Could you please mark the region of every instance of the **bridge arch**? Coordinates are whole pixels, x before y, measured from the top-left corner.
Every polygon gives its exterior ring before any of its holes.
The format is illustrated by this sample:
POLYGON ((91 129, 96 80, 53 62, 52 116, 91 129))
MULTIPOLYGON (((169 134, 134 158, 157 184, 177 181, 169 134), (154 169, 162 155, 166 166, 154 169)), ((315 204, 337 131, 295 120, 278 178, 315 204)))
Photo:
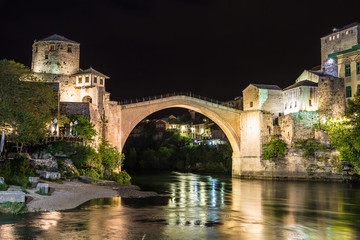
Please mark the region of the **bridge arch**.
POLYGON ((240 110, 228 107, 189 96, 173 96, 160 99, 130 104, 118 105, 115 107, 120 108, 113 112, 117 115, 121 114, 119 119, 114 116, 108 117, 109 125, 115 126, 119 124, 121 125, 119 134, 113 133, 109 130, 109 134, 107 138, 112 143, 122 149, 131 132, 141 120, 154 113, 164 109, 173 108, 183 108, 195 111, 207 117, 213 121, 223 130, 229 141, 233 150, 233 158, 240 155, 240 110))

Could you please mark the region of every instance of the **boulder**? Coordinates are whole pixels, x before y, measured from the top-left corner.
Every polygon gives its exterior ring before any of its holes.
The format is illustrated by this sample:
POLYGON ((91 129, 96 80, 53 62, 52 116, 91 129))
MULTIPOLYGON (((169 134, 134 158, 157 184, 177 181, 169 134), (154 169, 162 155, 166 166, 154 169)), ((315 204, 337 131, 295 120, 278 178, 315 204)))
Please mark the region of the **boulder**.
POLYGON ((80 175, 79 180, 86 183, 93 183, 94 181, 95 180, 91 177, 85 176, 81 176, 80 175))
POLYGON ((51 179, 56 180, 54 179, 59 179, 61 178, 61 174, 59 172, 55 172, 41 171, 37 171, 38 175, 39 173, 41 178, 42 177, 46 179, 51 179))
POLYGON ((52 159, 53 158, 49 158, 47 159, 32 159, 32 164, 33 164, 35 168, 43 167, 43 168, 55 170, 58 169, 58 165, 57 161, 52 159))
POLYGON ((2 177, 0 177, 0 184, 4 184, 5 182, 4 183, 4 178, 2 177))
POLYGON ((32 186, 33 187, 38 183, 39 179, 39 177, 29 177, 28 180, 29 182, 32 186))
POLYGON ((25 202, 25 193, 21 191, 0 191, 0 203, 11 202, 25 202))
POLYGON ((49 192, 49 184, 43 183, 38 183, 36 187, 36 191, 39 192, 43 193, 44 194, 48 194, 49 192))
POLYGON ((64 158, 68 156, 64 153, 60 151, 60 152, 55 153, 54 156, 56 157, 60 157, 64 158))

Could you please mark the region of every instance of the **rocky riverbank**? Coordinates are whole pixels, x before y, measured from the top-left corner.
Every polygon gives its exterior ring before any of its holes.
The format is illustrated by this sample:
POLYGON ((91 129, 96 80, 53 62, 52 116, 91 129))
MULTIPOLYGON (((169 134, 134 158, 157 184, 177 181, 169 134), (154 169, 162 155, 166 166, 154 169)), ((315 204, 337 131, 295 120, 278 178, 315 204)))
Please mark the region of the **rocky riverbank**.
POLYGON ((87 184, 74 179, 73 181, 60 183, 48 182, 50 189, 50 195, 40 195, 34 192, 37 190, 27 190, 27 207, 29 212, 46 211, 55 211, 71 209, 76 207, 92 199, 101 198, 121 197, 126 198, 138 198, 160 196, 165 196, 155 193, 157 192, 151 192, 141 191, 139 187, 134 185, 123 185, 110 181, 102 181, 97 184, 87 184))

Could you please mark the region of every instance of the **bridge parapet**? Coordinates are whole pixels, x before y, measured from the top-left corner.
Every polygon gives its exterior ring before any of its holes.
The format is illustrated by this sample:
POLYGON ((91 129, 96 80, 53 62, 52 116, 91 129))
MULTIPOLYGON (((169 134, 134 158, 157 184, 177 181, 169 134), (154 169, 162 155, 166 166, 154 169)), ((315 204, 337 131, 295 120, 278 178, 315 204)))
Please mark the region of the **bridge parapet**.
MULTIPOLYGON (((213 104, 212 106, 220 107, 224 107, 224 109, 232 109, 237 110, 237 109, 227 106, 225 102, 210 98, 205 97, 191 92, 173 92, 175 93, 170 93, 152 96, 140 98, 119 101, 118 104, 124 106, 124 105, 128 106, 130 105, 134 107, 135 105, 133 104, 144 103, 148 103, 157 100, 164 99, 168 100, 173 97, 188 97, 194 99, 202 100, 201 104, 202 103, 206 103, 209 104, 209 103, 213 104)), ((138 106, 142 106, 144 105, 140 105, 138 106)))

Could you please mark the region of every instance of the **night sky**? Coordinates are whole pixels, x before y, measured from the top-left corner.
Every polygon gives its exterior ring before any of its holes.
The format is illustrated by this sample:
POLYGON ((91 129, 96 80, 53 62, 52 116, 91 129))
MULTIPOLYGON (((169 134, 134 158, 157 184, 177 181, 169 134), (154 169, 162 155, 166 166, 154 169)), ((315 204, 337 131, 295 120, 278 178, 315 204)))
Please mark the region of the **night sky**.
POLYGON ((297 1, 265 1, 217 0, 153 0, 51 1, 30 1, 0 0, 0 25, 1 33, 0 58, 13 59, 30 67, 33 40, 44 38, 55 33, 81 43, 80 67, 85 69, 91 66, 97 70, 111 77, 105 85, 113 100, 127 99, 177 91, 190 91, 204 96, 221 100, 229 100, 242 94, 242 90, 250 83, 276 84, 283 88, 292 84, 304 69, 308 69, 320 64, 320 37, 329 34, 334 27, 342 27, 353 22, 360 21, 359 7, 345 2, 331 5, 329 1, 308 3, 297 1))

